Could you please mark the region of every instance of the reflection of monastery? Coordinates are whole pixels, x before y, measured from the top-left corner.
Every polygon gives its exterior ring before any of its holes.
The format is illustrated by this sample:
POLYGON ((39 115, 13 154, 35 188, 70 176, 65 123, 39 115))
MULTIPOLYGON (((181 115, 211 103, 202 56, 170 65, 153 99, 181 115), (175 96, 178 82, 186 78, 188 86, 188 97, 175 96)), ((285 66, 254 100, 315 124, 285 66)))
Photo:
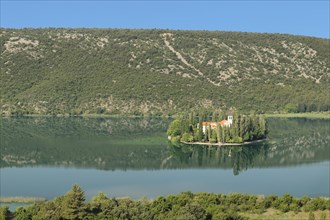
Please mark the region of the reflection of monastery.
POLYGON ((204 134, 205 134, 207 127, 210 126, 212 130, 213 129, 216 129, 218 124, 223 127, 225 126, 226 127, 230 127, 232 125, 233 117, 232 115, 228 115, 228 116, 227 120, 223 120, 219 122, 202 122, 202 130, 204 134))

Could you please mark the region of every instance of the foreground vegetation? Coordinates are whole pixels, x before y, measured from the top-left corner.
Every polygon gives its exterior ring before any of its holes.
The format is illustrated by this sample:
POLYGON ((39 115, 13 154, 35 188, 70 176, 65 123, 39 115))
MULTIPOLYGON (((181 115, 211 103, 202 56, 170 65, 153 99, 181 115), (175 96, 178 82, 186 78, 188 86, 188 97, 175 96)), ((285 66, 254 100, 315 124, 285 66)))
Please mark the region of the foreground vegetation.
POLYGON ((129 198, 109 198, 101 192, 90 201, 86 203, 84 193, 79 186, 74 185, 70 191, 64 195, 47 202, 39 202, 31 206, 18 208, 15 213, 11 213, 7 208, 0 208, 1 218, 2 220, 14 215, 17 220, 40 219, 144 219, 177 219, 194 220, 213 219, 222 220, 249 219, 248 216, 254 218, 270 212, 277 216, 284 216, 290 212, 296 215, 303 213, 309 213, 309 219, 315 219, 314 211, 324 219, 329 218, 330 202, 329 198, 295 198, 288 194, 281 197, 271 195, 266 197, 253 195, 240 194, 234 193, 226 195, 222 194, 198 193, 185 192, 177 195, 161 196, 154 200, 140 199, 142 200, 133 200, 129 198))
POLYGON ((232 116, 233 120, 231 126, 220 125, 219 122, 227 118, 226 114, 219 112, 188 113, 181 115, 171 122, 167 131, 168 134, 172 142, 191 142, 214 143, 242 143, 244 142, 258 140, 266 138, 267 131, 266 120, 261 116, 254 113, 247 115, 243 115, 236 113, 232 116), (216 127, 212 128, 209 122, 216 122, 216 127))
POLYGON ((0 41, 1 54, 0 59, 0 110, 2 114, 10 115, 25 114, 46 114, 50 115, 65 114, 71 115, 94 114, 168 115, 193 109, 228 109, 233 107, 241 111, 275 112, 273 111, 295 112, 328 111, 330 107, 328 92, 330 63, 328 56, 329 40, 309 37, 274 34, 240 33, 236 32, 153 30, 104 29, 7 29, 1 28, 0 41))

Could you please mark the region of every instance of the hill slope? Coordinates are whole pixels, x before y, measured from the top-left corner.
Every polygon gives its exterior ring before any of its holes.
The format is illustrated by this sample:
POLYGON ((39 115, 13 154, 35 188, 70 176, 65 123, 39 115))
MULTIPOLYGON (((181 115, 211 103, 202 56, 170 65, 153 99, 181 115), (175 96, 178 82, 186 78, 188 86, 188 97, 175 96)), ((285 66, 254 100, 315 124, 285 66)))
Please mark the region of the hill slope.
POLYGON ((329 39, 273 34, 196 31, 105 29, 1 29, 1 78, 0 87, 1 91, 0 104, 2 114, 18 113, 51 114, 65 113, 78 114, 86 113, 167 114, 189 109, 211 108, 216 109, 236 108, 245 111, 255 110, 264 111, 275 111, 284 109, 295 111, 330 110, 330 104, 328 91, 330 74, 329 39))

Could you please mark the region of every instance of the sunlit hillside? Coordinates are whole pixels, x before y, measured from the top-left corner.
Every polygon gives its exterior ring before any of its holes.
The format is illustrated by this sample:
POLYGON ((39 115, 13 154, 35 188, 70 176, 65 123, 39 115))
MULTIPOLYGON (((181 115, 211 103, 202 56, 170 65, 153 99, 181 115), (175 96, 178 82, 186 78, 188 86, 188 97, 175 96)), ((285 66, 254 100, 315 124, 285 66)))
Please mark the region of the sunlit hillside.
POLYGON ((180 111, 205 108, 220 109, 234 108, 245 111, 255 110, 270 112, 285 110, 290 111, 322 111, 329 110, 330 104, 328 93, 330 72, 329 47, 329 39, 325 39, 288 35, 226 32, 154 30, 101 29, 1 29, 1 59, 0 104, 2 114, 20 113, 37 114, 89 114, 94 113, 151 115, 172 114, 180 111))

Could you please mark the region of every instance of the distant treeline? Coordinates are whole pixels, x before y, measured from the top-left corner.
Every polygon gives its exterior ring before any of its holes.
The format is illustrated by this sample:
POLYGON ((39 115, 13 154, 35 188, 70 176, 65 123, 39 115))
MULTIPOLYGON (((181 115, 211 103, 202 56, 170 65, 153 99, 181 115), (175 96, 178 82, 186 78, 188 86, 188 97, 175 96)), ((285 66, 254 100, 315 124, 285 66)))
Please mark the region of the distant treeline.
POLYGON ((295 104, 289 103, 285 106, 284 110, 285 112, 292 113, 300 113, 311 112, 315 112, 330 111, 330 104, 326 103, 321 104, 311 103, 303 103, 295 104))
POLYGON ((227 119, 228 115, 220 111, 215 112, 187 113, 181 115, 171 122, 167 131, 167 133, 171 138, 171 142, 179 142, 177 141, 187 142, 232 143, 241 143, 247 141, 251 141, 265 138, 267 133, 267 128, 266 121, 263 116, 257 115, 254 112, 249 115, 244 115, 237 112, 233 113, 232 118, 233 118, 231 126, 220 125, 219 121, 227 119), (216 128, 212 127, 208 122, 216 122, 216 128), (202 130, 204 125, 204 131, 202 130))
POLYGON ((49 220, 72 219, 147 219, 145 220, 162 219, 209 220, 213 219, 220 220, 238 220, 249 219, 243 216, 248 213, 261 214, 271 208, 285 213, 291 211, 296 213, 303 212, 310 212, 310 216, 314 216, 313 211, 323 211, 321 215, 321 219, 327 219, 326 214, 330 208, 330 202, 329 198, 310 198, 306 196, 302 198, 296 198, 288 194, 281 197, 274 195, 270 195, 265 197, 261 196, 234 193, 226 195, 222 194, 184 192, 177 195, 161 196, 153 200, 143 199, 137 200, 133 200, 129 198, 109 198, 105 194, 100 193, 90 201, 86 202, 83 190, 75 184, 70 191, 63 195, 51 201, 36 203, 31 206, 18 208, 13 214, 5 207, 0 207, 0 220, 9 219, 13 217, 17 220, 45 219, 49 220))

